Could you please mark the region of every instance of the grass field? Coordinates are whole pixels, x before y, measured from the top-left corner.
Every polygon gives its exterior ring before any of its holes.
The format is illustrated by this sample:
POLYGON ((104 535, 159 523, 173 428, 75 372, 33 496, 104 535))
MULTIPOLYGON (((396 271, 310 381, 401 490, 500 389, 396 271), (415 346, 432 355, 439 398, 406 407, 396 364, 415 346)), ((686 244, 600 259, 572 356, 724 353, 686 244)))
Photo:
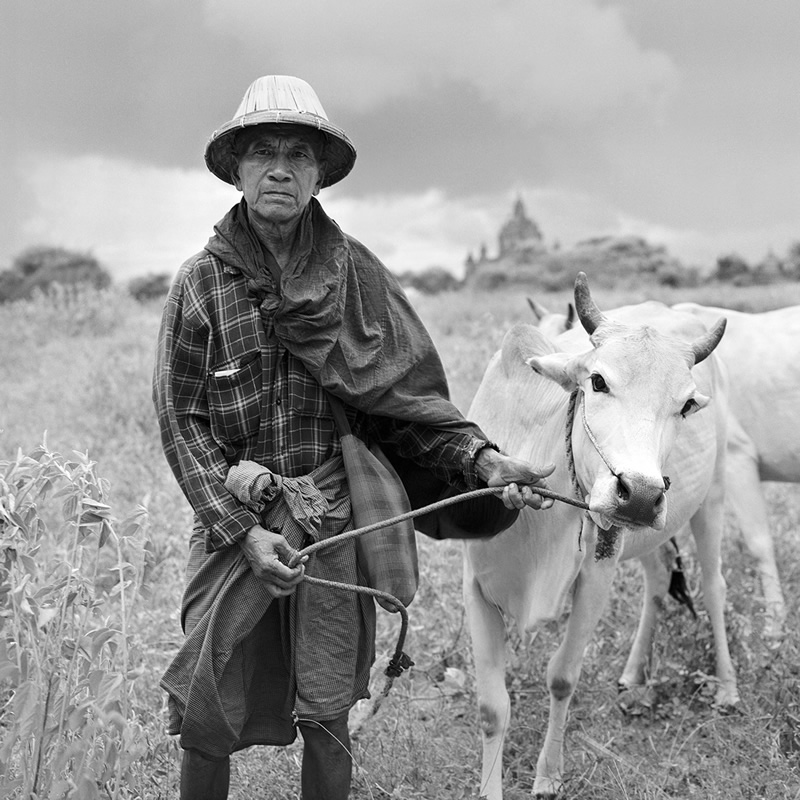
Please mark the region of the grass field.
MULTIPOLYGON (((114 290, 75 298, 43 299, 0 307, 0 458, 6 479, 19 450, 31 453, 46 438, 47 450, 75 461, 73 450, 89 454, 80 474, 101 476, 99 511, 123 542, 117 559, 103 555, 86 569, 86 615, 80 635, 109 629, 110 646, 99 639, 85 683, 75 682, 76 709, 58 732, 72 749, 61 757, 51 723, 12 692, 22 670, 50 685, 75 659, 74 650, 44 650, 54 622, 44 599, 83 569, 72 549, 45 532, 28 565, 28 588, 11 585, 20 561, 0 527, 0 687, 6 704, 0 717, 0 797, 20 797, 33 769, 38 771, 38 797, 177 798, 179 751, 164 732, 164 698, 157 681, 181 642, 178 611, 191 514, 162 456, 150 396, 150 377, 160 306, 138 304, 114 290), (40 610, 28 633, 29 656, 9 646, 24 592, 40 610), (101 707, 88 703, 101 673, 115 686, 114 700, 101 707), (78 764, 95 764, 92 781, 57 781, 59 770, 78 764), (129 556, 134 543, 130 519, 148 539, 146 563, 129 556), (120 574, 126 576, 124 592, 113 587, 120 574), (92 744, 81 749, 81 738, 92 735, 92 744)), ((659 702, 647 713, 626 717, 617 708, 616 686, 638 618, 639 582, 636 564, 623 564, 610 606, 587 653, 582 679, 574 700, 565 747, 569 797, 587 800, 694 798, 712 800, 800 798, 800 634, 797 629, 800 597, 799 487, 767 485, 777 552, 788 601, 787 635, 779 647, 768 647, 760 635, 763 610, 755 569, 735 530, 729 530, 724 547, 730 642, 742 694, 741 711, 723 716, 713 710, 713 654, 710 629, 698 598, 699 620, 670 603, 657 643, 653 691, 659 702)), ((478 798, 480 746, 469 643, 460 596, 460 546, 454 542, 438 543, 420 536, 421 586, 411 610, 407 650, 417 665, 399 679, 377 715, 366 722, 354 745, 354 798, 478 798)), ((511 323, 529 318, 524 291, 477 295, 463 293, 418 299, 417 305, 442 354, 456 405, 466 410, 488 360, 511 323)), ((513 719, 506 752, 506 798, 529 797, 534 764, 546 725, 545 664, 558 640, 558 631, 544 631, 529 649, 511 637, 508 654, 513 719)), ((257 748, 234 757, 231 798, 298 798, 300 748, 297 744, 281 750, 257 748)), ((776 287, 598 292, 595 299, 605 308, 646 299, 689 300, 755 311, 800 303, 800 284, 776 287)), ((89 531, 89 525, 59 523, 60 508, 49 495, 35 512, 48 521, 48 530, 89 531)), ((390 656, 397 632, 396 617, 379 613, 379 657, 390 656)), ((535 297, 553 310, 562 310, 570 298, 565 294, 535 297)), ((88 535, 79 548, 97 548, 103 533, 88 535)), ((699 584, 696 566, 688 551, 689 574, 695 592, 699 584)), ((76 485, 77 466, 68 478, 76 485)))

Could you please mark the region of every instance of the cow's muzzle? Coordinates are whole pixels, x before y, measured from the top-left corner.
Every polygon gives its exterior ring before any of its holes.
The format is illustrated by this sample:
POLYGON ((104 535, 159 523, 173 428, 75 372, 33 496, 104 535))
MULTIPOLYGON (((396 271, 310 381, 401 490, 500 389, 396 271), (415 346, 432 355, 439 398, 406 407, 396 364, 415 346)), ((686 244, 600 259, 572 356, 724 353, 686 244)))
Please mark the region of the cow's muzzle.
POLYGON ((654 481, 642 475, 620 473, 616 475, 617 484, 616 511, 615 516, 626 521, 639 525, 652 526, 664 509, 666 491, 669 487, 669 478, 665 477, 660 481, 654 481))

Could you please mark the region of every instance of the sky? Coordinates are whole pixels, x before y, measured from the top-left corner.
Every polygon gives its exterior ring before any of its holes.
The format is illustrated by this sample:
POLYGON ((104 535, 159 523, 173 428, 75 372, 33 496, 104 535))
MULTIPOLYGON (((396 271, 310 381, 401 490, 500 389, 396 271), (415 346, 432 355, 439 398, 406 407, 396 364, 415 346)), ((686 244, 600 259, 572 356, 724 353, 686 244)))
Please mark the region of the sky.
POLYGON ((754 263, 800 240, 800 4, 795 0, 496 0, 293 0, 4 0, 0 5, 0 214, 0 270, 29 245, 54 245, 93 253, 119 282, 149 273, 172 273, 207 241, 214 223, 239 199, 236 191, 206 170, 202 155, 210 134, 232 117, 250 81, 264 74, 300 76, 314 87, 330 120, 345 130, 359 153, 352 174, 319 196, 328 214, 397 272, 443 266, 460 275, 466 256, 486 246, 490 257, 496 252, 498 231, 519 196, 550 246, 568 247, 591 236, 641 235, 690 265, 711 270, 718 256, 735 252, 754 263))

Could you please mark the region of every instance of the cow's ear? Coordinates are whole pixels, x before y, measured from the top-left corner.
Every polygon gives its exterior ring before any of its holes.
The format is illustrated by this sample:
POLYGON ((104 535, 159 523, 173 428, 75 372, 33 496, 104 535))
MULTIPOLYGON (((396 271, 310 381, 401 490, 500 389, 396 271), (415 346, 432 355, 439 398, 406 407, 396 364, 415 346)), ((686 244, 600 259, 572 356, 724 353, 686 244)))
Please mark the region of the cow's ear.
POLYGON ((573 355, 562 353, 555 353, 527 358, 526 363, 535 372, 557 383, 568 391, 572 391, 577 385, 576 369, 579 368, 578 361, 573 355))

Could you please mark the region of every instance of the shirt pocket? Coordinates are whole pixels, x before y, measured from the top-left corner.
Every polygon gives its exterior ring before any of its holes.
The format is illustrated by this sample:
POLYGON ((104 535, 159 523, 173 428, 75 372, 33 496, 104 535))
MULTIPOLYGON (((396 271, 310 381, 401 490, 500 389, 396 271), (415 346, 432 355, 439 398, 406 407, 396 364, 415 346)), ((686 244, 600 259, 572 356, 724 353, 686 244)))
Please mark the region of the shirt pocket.
POLYGON ((258 434, 261 415, 263 380, 261 354, 259 349, 233 359, 215 365, 208 373, 208 400, 212 435, 218 442, 239 442, 258 434))
POLYGON ((287 377, 288 400, 291 411, 295 416, 332 420, 332 414, 325 390, 320 387, 308 371, 300 364, 290 362, 287 377))

